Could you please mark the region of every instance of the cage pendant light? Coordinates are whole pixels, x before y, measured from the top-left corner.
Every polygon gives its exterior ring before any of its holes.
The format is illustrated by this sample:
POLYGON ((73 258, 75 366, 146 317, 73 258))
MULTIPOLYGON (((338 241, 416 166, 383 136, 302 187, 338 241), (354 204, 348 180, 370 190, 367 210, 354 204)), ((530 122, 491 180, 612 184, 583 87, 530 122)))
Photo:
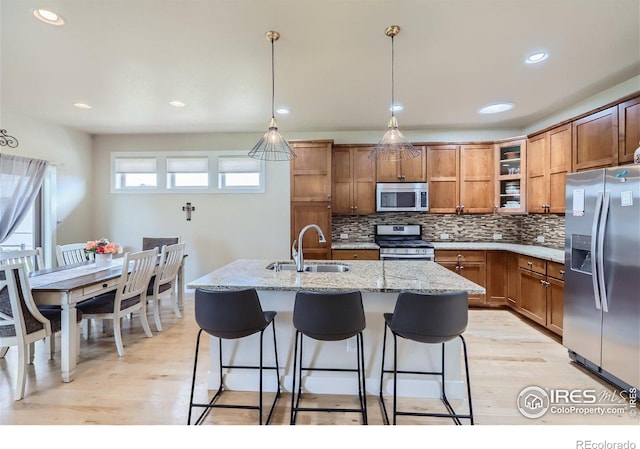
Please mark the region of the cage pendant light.
POLYGON ((386 28, 385 34, 391 38, 391 102, 391 117, 388 123, 388 129, 375 147, 369 155, 369 159, 380 161, 393 161, 409 159, 419 156, 420 152, 410 143, 398 129, 398 123, 395 114, 394 109, 395 104, 394 91, 394 38, 400 31, 400 26, 393 25, 386 28))
POLYGON ((265 38, 271 42, 272 92, 272 100, 271 105, 272 115, 269 124, 268 130, 264 135, 251 150, 248 155, 254 158, 269 161, 282 161, 295 159, 296 155, 288 143, 278 131, 277 122, 275 118, 274 94, 275 90, 274 61, 274 42, 279 39, 280 35, 277 31, 268 31, 265 38))

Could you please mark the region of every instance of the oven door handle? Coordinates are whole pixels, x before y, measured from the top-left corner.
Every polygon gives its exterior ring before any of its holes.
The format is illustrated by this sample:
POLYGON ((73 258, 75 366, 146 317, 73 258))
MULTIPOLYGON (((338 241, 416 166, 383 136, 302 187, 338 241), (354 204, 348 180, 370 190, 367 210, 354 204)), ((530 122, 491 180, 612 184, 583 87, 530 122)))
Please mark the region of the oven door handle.
POLYGON ((394 254, 380 254, 380 260, 389 259, 394 259, 398 260, 405 259, 413 259, 413 260, 417 259, 421 260, 434 261, 434 255, 416 254, 404 254, 400 255, 394 254))

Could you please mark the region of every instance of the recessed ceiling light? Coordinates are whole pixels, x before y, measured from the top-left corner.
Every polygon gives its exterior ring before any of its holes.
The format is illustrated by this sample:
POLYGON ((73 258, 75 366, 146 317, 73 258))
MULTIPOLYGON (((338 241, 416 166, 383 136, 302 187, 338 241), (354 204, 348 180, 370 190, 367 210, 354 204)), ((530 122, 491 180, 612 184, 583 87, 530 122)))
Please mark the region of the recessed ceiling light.
POLYGON ((290 112, 290 110, 286 107, 280 107, 276 109, 276 112, 279 114, 289 114, 290 112))
POLYGON ((45 23, 53 25, 60 26, 64 24, 64 19, 54 12, 49 10, 43 9, 34 9, 33 13, 35 17, 45 23))
POLYGON ((528 64, 533 64, 541 62, 548 58, 548 54, 544 52, 536 52, 527 57, 525 61, 528 64))
POLYGON ((92 109, 92 106, 85 103, 74 103, 73 105, 78 108, 83 109, 92 109))
POLYGON ((186 104, 180 101, 174 100, 169 102, 170 105, 177 108, 184 107, 186 104))
POLYGON ((483 114, 490 114, 502 112, 512 109, 515 105, 512 103, 495 103, 483 107, 478 110, 478 113, 483 114))
POLYGON ((390 110, 395 112, 402 111, 403 109, 403 105, 399 104, 395 104, 389 108, 390 110))

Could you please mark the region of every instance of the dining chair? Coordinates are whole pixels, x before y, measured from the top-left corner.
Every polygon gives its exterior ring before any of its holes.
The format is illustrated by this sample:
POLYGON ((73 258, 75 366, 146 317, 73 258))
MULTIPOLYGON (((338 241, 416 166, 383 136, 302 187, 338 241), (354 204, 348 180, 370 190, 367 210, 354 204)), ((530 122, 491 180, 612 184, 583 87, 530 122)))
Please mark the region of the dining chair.
POLYGON ((158 248, 150 250, 129 253, 125 253, 122 267, 122 273, 116 290, 93 298, 78 304, 77 309, 81 311, 85 320, 96 319, 111 320, 113 324, 113 332, 119 357, 124 357, 124 349, 121 331, 121 318, 138 311, 146 337, 153 337, 148 323, 146 307, 147 301, 146 296, 149 283, 157 262, 158 248))
POLYGON ((26 382, 26 375, 27 365, 31 363, 31 356, 34 352, 33 344, 37 341, 52 335, 51 322, 41 314, 33 300, 29 286, 27 273, 23 262, 13 264, 4 264, 0 266, 0 357, 4 357, 9 346, 17 346, 18 352, 18 361, 14 400, 20 400, 24 397, 26 382))
POLYGON ((176 236, 174 237, 143 237, 142 242, 142 250, 147 250, 152 249, 157 247, 159 251, 165 245, 171 245, 176 244, 180 242, 180 236, 176 236))
POLYGON ((184 242, 171 245, 163 245, 161 251, 161 257, 155 273, 151 278, 147 291, 147 301, 152 307, 156 330, 162 332, 162 326, 160 316, 160 300, 168 296, 171 302, 176 317, 181 318, 181 314, 178 305, 178 299, 176 290, 177 276, 183 260, 185 244, 184 242))
POLYGON ((58 266, 62 266, 84 262, 88 260, 93 260, 93 254, 85 252, 86 243, 70 243, 72 244, 56 245, 56 257, 58 266))
POLYGON ((39 246, 34 249, 28 250, 21 250, 1 252, 0 255, 0 265, 23 263, 28 273, 39 270, 44 269, 44 266, 42 254, 42 250, 39 246))
MULTIPOLYGON (((27 273, 39 270, 44 269, 44 265, 42 255, 42 249, 38 247, 31 250, 23 250, 11 251, 0 253, 0 265, 15 264, 23 264, 27 273)), ((45 339, 48 347, 49 359, 53 359, 55 352, 55 334, 61 330, 61 326, 59 326, 61 314, 61 307, 50 305, 37 305, 40 312, 52 322, 52 331, 50 336, 45 339)), ((29 359, 33 360, 33 351, 29 351, 29 359)), ((0 355, 6 354, 7 347, 4 351, 0 350, 0 355)))

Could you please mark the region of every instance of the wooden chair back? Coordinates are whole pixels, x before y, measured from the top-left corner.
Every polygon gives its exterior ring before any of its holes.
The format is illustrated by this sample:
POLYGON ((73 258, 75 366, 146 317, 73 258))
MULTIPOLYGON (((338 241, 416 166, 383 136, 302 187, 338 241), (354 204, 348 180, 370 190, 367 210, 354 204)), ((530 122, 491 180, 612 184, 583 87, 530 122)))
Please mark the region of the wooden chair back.
POLYGON ((56 247, 56 257, 58 266, 64 266, 84 262, 88 260, 93 260, 93 254, 85 252, 86 243, 70 243, 72 244, 58 245, 56 247))
POLYGON ((43 257, 41 247, 30 250, 24 250, 1 252, 0 255, 0 265, 14 264, 19 263, 24 264, 27 272, 29 273, 35 271, 44 269, 43 257))

